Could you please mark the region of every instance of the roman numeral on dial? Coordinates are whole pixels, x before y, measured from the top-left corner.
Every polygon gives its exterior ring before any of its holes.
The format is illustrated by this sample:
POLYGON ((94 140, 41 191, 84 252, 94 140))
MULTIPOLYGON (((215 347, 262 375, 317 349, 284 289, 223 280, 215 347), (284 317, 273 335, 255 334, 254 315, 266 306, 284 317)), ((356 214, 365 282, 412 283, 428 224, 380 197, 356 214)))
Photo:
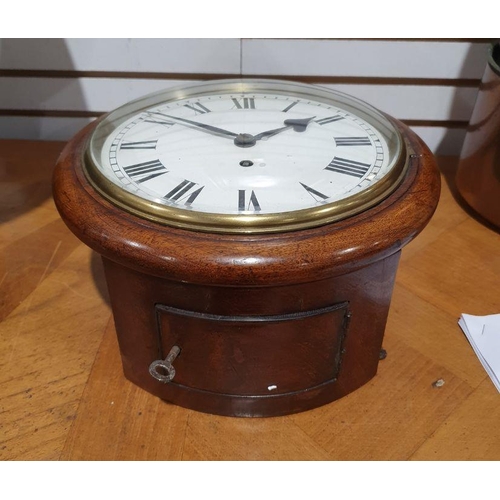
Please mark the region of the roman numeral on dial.
POLYGON ((131 142, 123 143, 119 146, 122 151, 123 149, 127 150, 134 149, 156 149, 157 140, 152 140, 148 141, 143 141, 131 142))
POLYGON ((148 116, 142 121, 144 122, 158 124, 168 126, 172 126, 176 123, 173 122, 164 120, 160 118, 156 118, 151 115, 156 114, 163 114, 158 112, 153 111, 151 112, 146 112, 146 116, 148 116))
POLYGON ((202 186, 192 192, 191 190, 198 185, 194 182, 188 180, 184 180, 163 197, 166 199, 175 202, 184 201, 184 204, 189 206, 194 202, 204 188, 206 186, 202 186))
POLYGON ((256 211, 260 211, 261 208, 254 191, 252 190, 247 204, 247 195, 245 190, 238 190, 238 211, 247 211, 251 210, 256 211), (250 206, 254 207, 251 209, 250 206))
POLYGON ((136 182, 142 183, 159 176, 168 173, 168 171, 164 165, 158 160, 153 160, 128 166, 123 168, 126 174, 136 182))
POLYGON ((337 146, 367 146, 371 145, 370 137, 334 137, 335 142, 337 146))
POLYGON ((211 112, 212 111, 202 104, 198 102, 191 104, 185 104, 184 107, 186 107, 196 112, 196 114, 202 114, 211 112))
POLYGON ((231 98, 234 103, 234 104, 237 109, 255 109, 255 99, 253 98, 240 98, 242 99, 231 98))
POLYGON ((336 116, 327 117, 317 120, 316 119, 316 123, 321 124, 319 125, 324 125, 338 121, 343 119, 345 118, 339 115, 334 115, 336 116))
POLYGON ((301 182, 300 181, 301 186, 316 200, 314 201, 320 202, 325 200, 329 198, 329 197, 305 184, 301 182))
POLYGON ((291 109, 296 105, 300 102, 299 101, 295 101, 293 102, 284 109, 283 108, 282 112, 287 112, 291 109))
POLYGON ((364 163, 342 158, 334 157, 334 158, 326 168, 324 169, 352 176, 359 178, 363 177, 368 171, 372 165, 364 163))

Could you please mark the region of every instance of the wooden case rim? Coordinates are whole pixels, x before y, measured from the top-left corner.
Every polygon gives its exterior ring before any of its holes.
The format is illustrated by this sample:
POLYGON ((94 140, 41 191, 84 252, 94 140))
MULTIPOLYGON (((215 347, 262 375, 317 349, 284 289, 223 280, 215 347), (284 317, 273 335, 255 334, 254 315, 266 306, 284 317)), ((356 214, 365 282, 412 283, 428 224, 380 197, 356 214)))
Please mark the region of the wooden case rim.
POLYGON ((270 286, 302 283, 320 280, 350 272, 387 257, 399 250, 416 236, 425 226, 434 212, 439 198, 440 180, 434 157, 422 140, 406 126, 395 120, 412 153, 406 175, 396 190, 377 205, 361 213, 337 222, 309 229, 270 234, 245 235, 205 233, 165 226, 128 213, 112 204, 95 191, 86 178, 83 169, 83 153, 96 123, 89 124, 67 144, 60 156, 54 174, 54 200, 62 218, 75 235, 100 254, 118 263, 141 272, 184 282, 225 286, 270 286))

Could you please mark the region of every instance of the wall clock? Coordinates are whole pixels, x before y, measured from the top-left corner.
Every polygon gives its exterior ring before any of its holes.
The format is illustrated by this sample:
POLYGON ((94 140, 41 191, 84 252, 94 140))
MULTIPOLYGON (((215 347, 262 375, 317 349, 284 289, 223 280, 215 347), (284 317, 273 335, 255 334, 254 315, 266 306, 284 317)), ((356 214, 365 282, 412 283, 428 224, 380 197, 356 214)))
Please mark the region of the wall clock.
POLYGON ((199 411, 232 416, 271 416, 303 411, 331 402, 362 386, 375 375, 401 248, 426 227, 439 199, 440 178, 431 153, 418 137, 398 121, 349 96, 320 87, 274 80, 245 79, 241 80, 216 80, 151 95, 118 108, 84 129, 66 145, 54 174, 54 199, 64 221, 81 240, 102 255, 125 376, 140 387, 169 402, 199 411))

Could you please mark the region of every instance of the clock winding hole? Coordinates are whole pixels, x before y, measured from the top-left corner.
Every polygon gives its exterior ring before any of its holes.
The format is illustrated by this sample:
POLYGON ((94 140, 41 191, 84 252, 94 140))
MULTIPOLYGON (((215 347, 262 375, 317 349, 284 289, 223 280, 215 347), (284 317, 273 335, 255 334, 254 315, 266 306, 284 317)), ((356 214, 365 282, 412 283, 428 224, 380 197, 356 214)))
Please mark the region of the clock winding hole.
POLYGON ((249 167, 254 165, 253 161, 249 160, 243 160, 239 162, 239 165, 243 167, 249 167))

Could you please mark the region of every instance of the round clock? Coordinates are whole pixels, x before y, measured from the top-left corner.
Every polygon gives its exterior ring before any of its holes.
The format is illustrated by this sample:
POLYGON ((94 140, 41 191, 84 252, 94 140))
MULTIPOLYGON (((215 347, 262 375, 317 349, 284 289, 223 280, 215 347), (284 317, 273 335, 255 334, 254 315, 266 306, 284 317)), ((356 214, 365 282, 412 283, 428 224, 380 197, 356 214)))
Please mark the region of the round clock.
POLYGON ((432 156, 420 139, 401 123, 350 96, 315 86, 272 80, 217 80, 154 94, 125 105, 91 124, 68 143, 57 165, 54 178, 54 198, 63 219, 79 238, 102 255, 125 374, 135 384, 167 401, 200 411, 235 416, 272 416, 306 410, 332 401, 360 387, 375 375, 400 251, 429 221, 439 198, 439 176, 432 156))

